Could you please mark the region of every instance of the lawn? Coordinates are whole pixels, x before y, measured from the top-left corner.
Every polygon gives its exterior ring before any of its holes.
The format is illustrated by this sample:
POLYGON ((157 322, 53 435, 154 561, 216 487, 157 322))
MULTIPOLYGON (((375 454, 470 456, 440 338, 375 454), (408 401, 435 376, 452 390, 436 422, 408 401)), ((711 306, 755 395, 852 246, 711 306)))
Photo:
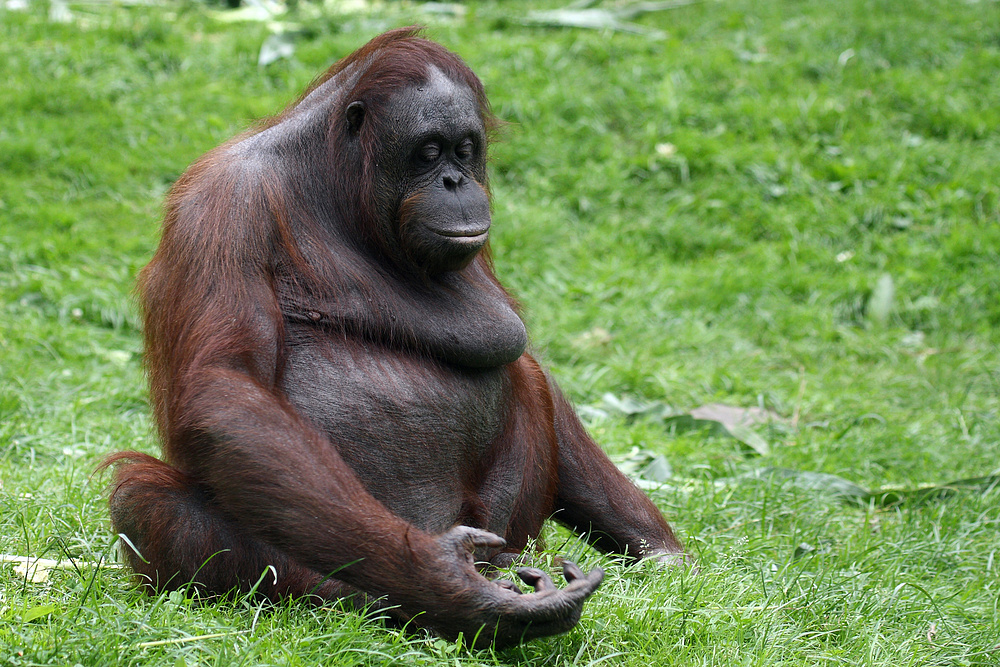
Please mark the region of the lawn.
POLYGON ((0 20, 0 554, 62 561, 62 566, 33 573, 0 562, 0 664, 7 665, 699 665, 1000 665, 1000 86, 1000 2, 971 0, 711 1, 640 15, 615 30, 552 26, 557 0, 445 3, 298 2, 297 12, 266 20, 194 2, 7 2, 0 20), (506 129, 492 150, 493 252, 499 275, 523 305, 534 349, 573 400, 594 435, 665 511, 699 565, 699 572, 617 564, 554 525, 545 531, 546 557, 564 554, 609 573, 574 631, 502 652, 476 651, 426 635, 407 635, 363 615, 296 603, 269 605, 246 596, 210 603, 177 593, 150 598, 136 591, 118 561, 104 496, 107 478, 92 474, 101 457, 123 448, 157 452, 143 374, 133 280, 156 246, 163 193, 197 156, 294 99, 315 75, 383 29, 414 23, 465 58, 480 76, 506 129), (716 403, 767 418, 749 427, 690 417, 691 410, 716 403))

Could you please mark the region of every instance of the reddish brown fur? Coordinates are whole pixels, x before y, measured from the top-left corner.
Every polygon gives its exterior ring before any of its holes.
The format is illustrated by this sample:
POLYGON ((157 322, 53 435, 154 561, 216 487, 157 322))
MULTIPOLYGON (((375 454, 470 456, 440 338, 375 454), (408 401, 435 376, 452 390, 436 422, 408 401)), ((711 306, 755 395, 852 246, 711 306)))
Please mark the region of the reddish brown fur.
MULTIPOLYGON (((520 575, 539 592, 518 597, 509 582, 488 582, 472 566, 468 554, 504 565, 529 544, 549 515, 586 535, 600 549, 637 557, 681 552, 680 545, 654 505, 619 473, 584 431, 572 409, 532 357, 520 352, 516 306, 496 280, 485 248, 466 267, 447 274, 419 276, 408 267, 410 248, 397 249, 399 224, 411 224, 404 201, 389 201, 386 166, 378 164, 390 103, 405 89, 425 80, 430 65, 473 93, 482 129, 496 128, 481 82, 458 57, 407 28, 383 34, 329 69, 287 110, 202 157, 178 181, 168 196, 161 245, 140 277, 151 399, 165 461, 132 452, 118 453, 105 463, 116 467, 110 507, 114 528, 127 537, 126 559, 149 590, 171 589, 191 582, 210 594, 252 588, 271 598, 312 595, 394 607, 391 613, 447 635, 484 633, 477 644, 506 644, 571 628, 601 577, 566 566, 567 587, 557 591, 543 574, 528 569, 520 575), (365 120, 356 137, 350 134, 344 110, 353 99, 365 101, 365 120), (332 398, 349 389, 344 406, 332 398), (482 529, 502 535, 505 547, 482 529)), ((426 209, 426 190, 404 197, 426 209)), ((484 163, 477 185, 488 192, 484 163)))

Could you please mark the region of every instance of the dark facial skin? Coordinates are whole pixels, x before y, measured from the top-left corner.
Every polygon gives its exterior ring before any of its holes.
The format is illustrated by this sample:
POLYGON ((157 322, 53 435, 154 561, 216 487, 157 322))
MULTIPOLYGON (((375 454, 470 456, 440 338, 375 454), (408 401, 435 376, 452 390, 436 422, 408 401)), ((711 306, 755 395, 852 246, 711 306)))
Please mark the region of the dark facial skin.
POLYGON ((483 185, 486 181, 486 137, 474 96, 468 88, 451 81, 437 69, 431 67, 426 82, 409 88, 394 97, 387 111, 388 122, 395 140, 387 142, 379 160, 386 182, 397 184, 398 238, 410 261, 430 274, 458 270, 467 266, 487 241, 491 222, 489 198, 483 185))

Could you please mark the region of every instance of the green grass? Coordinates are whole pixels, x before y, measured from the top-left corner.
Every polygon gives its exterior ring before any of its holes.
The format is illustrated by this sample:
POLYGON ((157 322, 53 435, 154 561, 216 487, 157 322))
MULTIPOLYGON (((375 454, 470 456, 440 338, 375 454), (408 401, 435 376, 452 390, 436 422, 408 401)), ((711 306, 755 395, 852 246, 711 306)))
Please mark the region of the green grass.
POLYGON ((686 409, 713 402, 773 409, 784 421, 760 429, 772 452, 757 457, 733 440, 671 430, 659 419, 610 416, 590 424, 610 453, 623 456, 634 447, 667 457, 676 479, 654 495, 700 564, 700 574, 618 566, 552 527, 548 546, 610 572, 574 632, 500 653, 475 652, 429 637, 409 637, 362 616, 290 603, 271 607, 245 597, 209 605, 178 594, 151 599, 132 590, 126 573, 115 568, 54 570, 46 583, 33 583, 0 564, 0 665, 604 664, 609 665, 994 665, 1000 663, 1000 491, 971 490, 891 507, 855 506, 775 478, 753 481, 741 475, 770 466, 835 474, 868 488, 916 486, 990 474, 1000 462, 1000 3, 939 1, 707 2, 638 19, 667 37, 526 27, 516 19, 532 9, 559 6, 509 1, 467 4, 465 16, 451 19, 403 2, 309 19, 293 58, 257 68, 265 23, 223 23, 210 5, 71 5, 72 23, 52 22, 44 2, 0 17, 0 554, 115 561, 101 478, 90 477, 101 456, 126 447, 155 452, 131 284, 156 245, 161 196, 191 161, 259 117, 280 110, 322 69, 384 28, 415 22, 431 25, 430 35, 463 55, 485 82, 497 113, 511 123, 492 153, 497 271, 524 305, 536 350, 578 405, 599 406, 604 393, 686 409), (885 310, 872 295, 882 275, 891 279, 895 295, 885 310))

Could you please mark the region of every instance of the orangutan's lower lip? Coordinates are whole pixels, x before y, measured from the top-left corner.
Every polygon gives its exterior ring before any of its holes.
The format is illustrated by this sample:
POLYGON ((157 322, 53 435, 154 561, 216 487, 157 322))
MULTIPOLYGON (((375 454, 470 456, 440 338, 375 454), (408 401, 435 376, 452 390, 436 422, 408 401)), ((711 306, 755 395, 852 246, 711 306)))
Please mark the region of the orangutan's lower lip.
POLYGON ((460 240, 466 240, 470 241, 477 240, 487 236, 489 231, 489 226, 484 229, 472 230, 434 230, 436 234, 445 237, 460 240))

